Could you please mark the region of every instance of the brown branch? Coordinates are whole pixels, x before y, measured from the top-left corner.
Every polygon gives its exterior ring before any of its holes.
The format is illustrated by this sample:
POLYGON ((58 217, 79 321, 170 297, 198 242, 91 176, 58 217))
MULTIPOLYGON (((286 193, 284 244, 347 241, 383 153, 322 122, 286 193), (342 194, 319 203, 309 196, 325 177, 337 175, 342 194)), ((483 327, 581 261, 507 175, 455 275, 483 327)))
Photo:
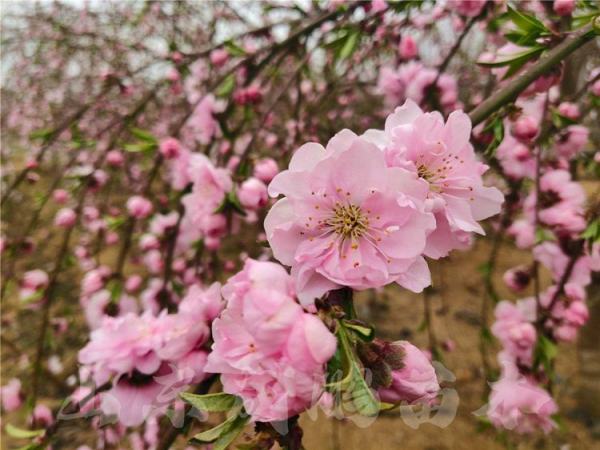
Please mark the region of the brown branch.
POLYGON ((489 98, 477 106, 474 110, 468 113, 474 127, 485 120, 492 114, 503 106, 511 102, 533 82, 553 68, 568 56, 590 40, 597 34, 591 25, 589 25, 568 37, 562 42, 546 53, 534 64, 520 76, 511 81, 503 88, 499 90, 489 98))

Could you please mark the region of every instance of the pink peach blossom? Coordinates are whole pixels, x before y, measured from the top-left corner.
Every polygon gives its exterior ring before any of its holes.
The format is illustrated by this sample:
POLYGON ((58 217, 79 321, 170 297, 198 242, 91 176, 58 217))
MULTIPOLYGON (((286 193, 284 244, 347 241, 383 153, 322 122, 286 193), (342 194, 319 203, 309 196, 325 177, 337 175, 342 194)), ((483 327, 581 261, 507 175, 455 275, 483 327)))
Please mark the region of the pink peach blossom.
POLYGON ((386 120, 385 131, 369 130, 364 136, 380 146, 384 151, 387 167, 400 167, 410 171, 429 187, 425 203, 427 210, 435 214, 436 228, 428 237, 425 255, 434 258, 446 256, 451 249, 468 247, 469 241, 469 233, 486 234, 478 222, 498 213, 503 202, 503 195, 497 188, 483 186, 482 174, 489 168, 477 159, 470 141, 471 124, 468 116, 461 111, 452 112, 447 121, 437 112, 425 113, 413 102, 409 100, 403 106, 398 108, 386 120))
POLYGON ((552 397, 544 390, 526 378, 518 376, 510 377, 505 376, 492 385, 487 415, 494 426, 515 431, 519 433, 532 433, 540 429, 548 434, 556 425, 550 416, 557 412, 558 408, 552 397))
POLYGON ((223 294, 227 301, 227 308, 213 323, 214 342, 205 370, 220 374, 224 391, 241 397, 245 408, 253 420, 266 422, 282 420, 301 412, 317 402, 323 390, 324 378, 324 365, 335 352, 336 339, 316 316, 303 311, 294 298, 293 281, 284 268, 276 264, 247 259, 243 270, 231 278, 223 288, 223 294))
POLYGON ((492 326, 491 331, 500 341, 507 354, 520 363, 529 366, 532 362, 533 350, 537 336, 536 329, 532 323, 535 319, 535 298, 521 300, 515 304, 507 301, 502 301, 498 303, 495 309, 495 322, 492 326))
POLYGON ((315 143, 305 144, 295 152, 288 169, 277 175, 269 186, 269 193, 273 196, 284 194, 285 198, 279 200, 270 210, 265 220, 265 231, 275 257, 284 264, 291 266, 299 299, 304 304, 308 304, 328 291, 346 285, 357 290, 383 286, 395 282, 418 293, 430 283, 430 274, 422 254, 425 248, 427 234, 435 227, 433 215, 424 211, 424 202, 428 191, 426 182, 404 168, 386 166, 384 155, 375 145, 346 129, 333 137, 325 148, 315 143))

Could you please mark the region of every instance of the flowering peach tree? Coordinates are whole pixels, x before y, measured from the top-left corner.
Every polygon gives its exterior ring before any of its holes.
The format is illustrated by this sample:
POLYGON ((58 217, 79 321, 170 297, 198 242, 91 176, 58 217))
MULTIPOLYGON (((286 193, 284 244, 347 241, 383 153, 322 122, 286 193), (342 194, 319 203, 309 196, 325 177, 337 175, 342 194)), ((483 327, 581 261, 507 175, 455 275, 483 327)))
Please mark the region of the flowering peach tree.
POLYGON ((3 412, 25 411, 24 423, 3 420, 7 433, 31 450, 66 445, 61 433, 68 419, 85 418, 96 433, 97 448, 108 448, 127 438, 134 449, 169 449, 178 437, 215 448, 303 448, 299 415, 316 406, 333 420, 355 417, 371 418, 400 406, 437 408, 443 400, 444 377, 435 361, 442 358, 436 342, 422 350, 406 340, 391 342, 378 337, 375 327, 356 313, 354 292, 383 289, 391 283, 426 297, 432 283, 430 265, 454 252, 469 251, 476 239, 491 239, 491 252, 479 275, 485 288, 480 317, 482 369, 489 385, 484 406, 472 420, 515 433, 553 432, 559 411, 555 398, 557 343, 574 341, 589 317, 585 290, 600 267, 600 199, 587 196, 579 179, 600 174, 597 119, 600 102, 599 4, 591 1, 557 0, 546 2, 474 1, 334 1, 324 2, 205 2, 15 3, 3 13, 2 162, 2 352, 21 356, 22 375, 2 383, 3 412), (529 262, 507 271, 502 279, 512 291, 533 293, 515 302, 501 299, 494 279, 499 248, 510 241, 529 252, 529 262), (225 413, 214 428, 197 427, 211 413, 225 413), (53 409, 43 399, 67 394, 69 399, 53 409), (489 352, 499 346, 497 370, 489 352))

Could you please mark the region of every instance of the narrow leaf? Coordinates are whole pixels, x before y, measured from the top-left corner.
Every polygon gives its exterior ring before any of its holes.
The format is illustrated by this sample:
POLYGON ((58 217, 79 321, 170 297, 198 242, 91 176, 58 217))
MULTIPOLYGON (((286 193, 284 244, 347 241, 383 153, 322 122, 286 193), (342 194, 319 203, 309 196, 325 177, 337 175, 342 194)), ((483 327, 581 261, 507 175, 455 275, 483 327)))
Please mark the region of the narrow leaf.
POLYGON ((199 410, 213 412, 222 412, 231 410, 234 407, 239 405, 241 401, 239 398, 233 395, 224 393, 209 394, 201 395, 189 393, 181 393, 180 396, 183 400, 187 402, 199 410))
POLYGON ((340 51, 339 55, 339 59, 342 60, 346 59, 351 56, 357 47, 359 41, 360 35, 360 31, 356 30, 350 32, 347 37, 343 46, 340 51))
POLYGON ((29 439, 41 436, 43 435, 45 431, 44 429, 32 430, 28 430, 19 428, 12 425, 9 422, 5 427, 6 433, 12 437, 19 439, 29 439))
POLYGON ((226 77, 216 89, 216 95, 219 97, 227 97, 232 93, 234 89, 236 84, 235 75, 232 73, 226 77))
POLYGON ((344 320, 345 327, 353 332, 361 339, 365 341, 372 341, 375 335, 375 331, 373 326, 362 322, 357 320, 344 320))
POLYGON ((541 21, 534 17, 525 13, 516 10, 509 6, 508 7, 508 14, 512 22, 519 28, 525 31, 530 31, 535 30, 540 32, 547 32, 549 31, 546 27, 541 21))
POLYGON ((158 142, 157 139, 149 132, 135 127, 130 130, 132 134, 140 140, 144 142, 155 144, 159 143, 158 142))

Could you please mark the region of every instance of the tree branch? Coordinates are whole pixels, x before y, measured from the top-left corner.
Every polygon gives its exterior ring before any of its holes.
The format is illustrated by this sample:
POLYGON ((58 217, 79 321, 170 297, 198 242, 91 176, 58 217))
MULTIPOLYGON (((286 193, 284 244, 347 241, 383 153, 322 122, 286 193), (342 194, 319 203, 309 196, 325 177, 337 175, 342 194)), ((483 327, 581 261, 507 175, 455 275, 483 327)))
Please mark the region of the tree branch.
POLYGON ((596 35, 596 31, 593 29, 592 25, 588 25, 580 31, 576 32, 544 55, 532 66, 521 75, 513 80, 508 84, 482 103, 468 114, 474 126, 482 122, 498 109, 512 101, 533 82, 542 75, 546 73, 573 52, 589 41, 596 35))

